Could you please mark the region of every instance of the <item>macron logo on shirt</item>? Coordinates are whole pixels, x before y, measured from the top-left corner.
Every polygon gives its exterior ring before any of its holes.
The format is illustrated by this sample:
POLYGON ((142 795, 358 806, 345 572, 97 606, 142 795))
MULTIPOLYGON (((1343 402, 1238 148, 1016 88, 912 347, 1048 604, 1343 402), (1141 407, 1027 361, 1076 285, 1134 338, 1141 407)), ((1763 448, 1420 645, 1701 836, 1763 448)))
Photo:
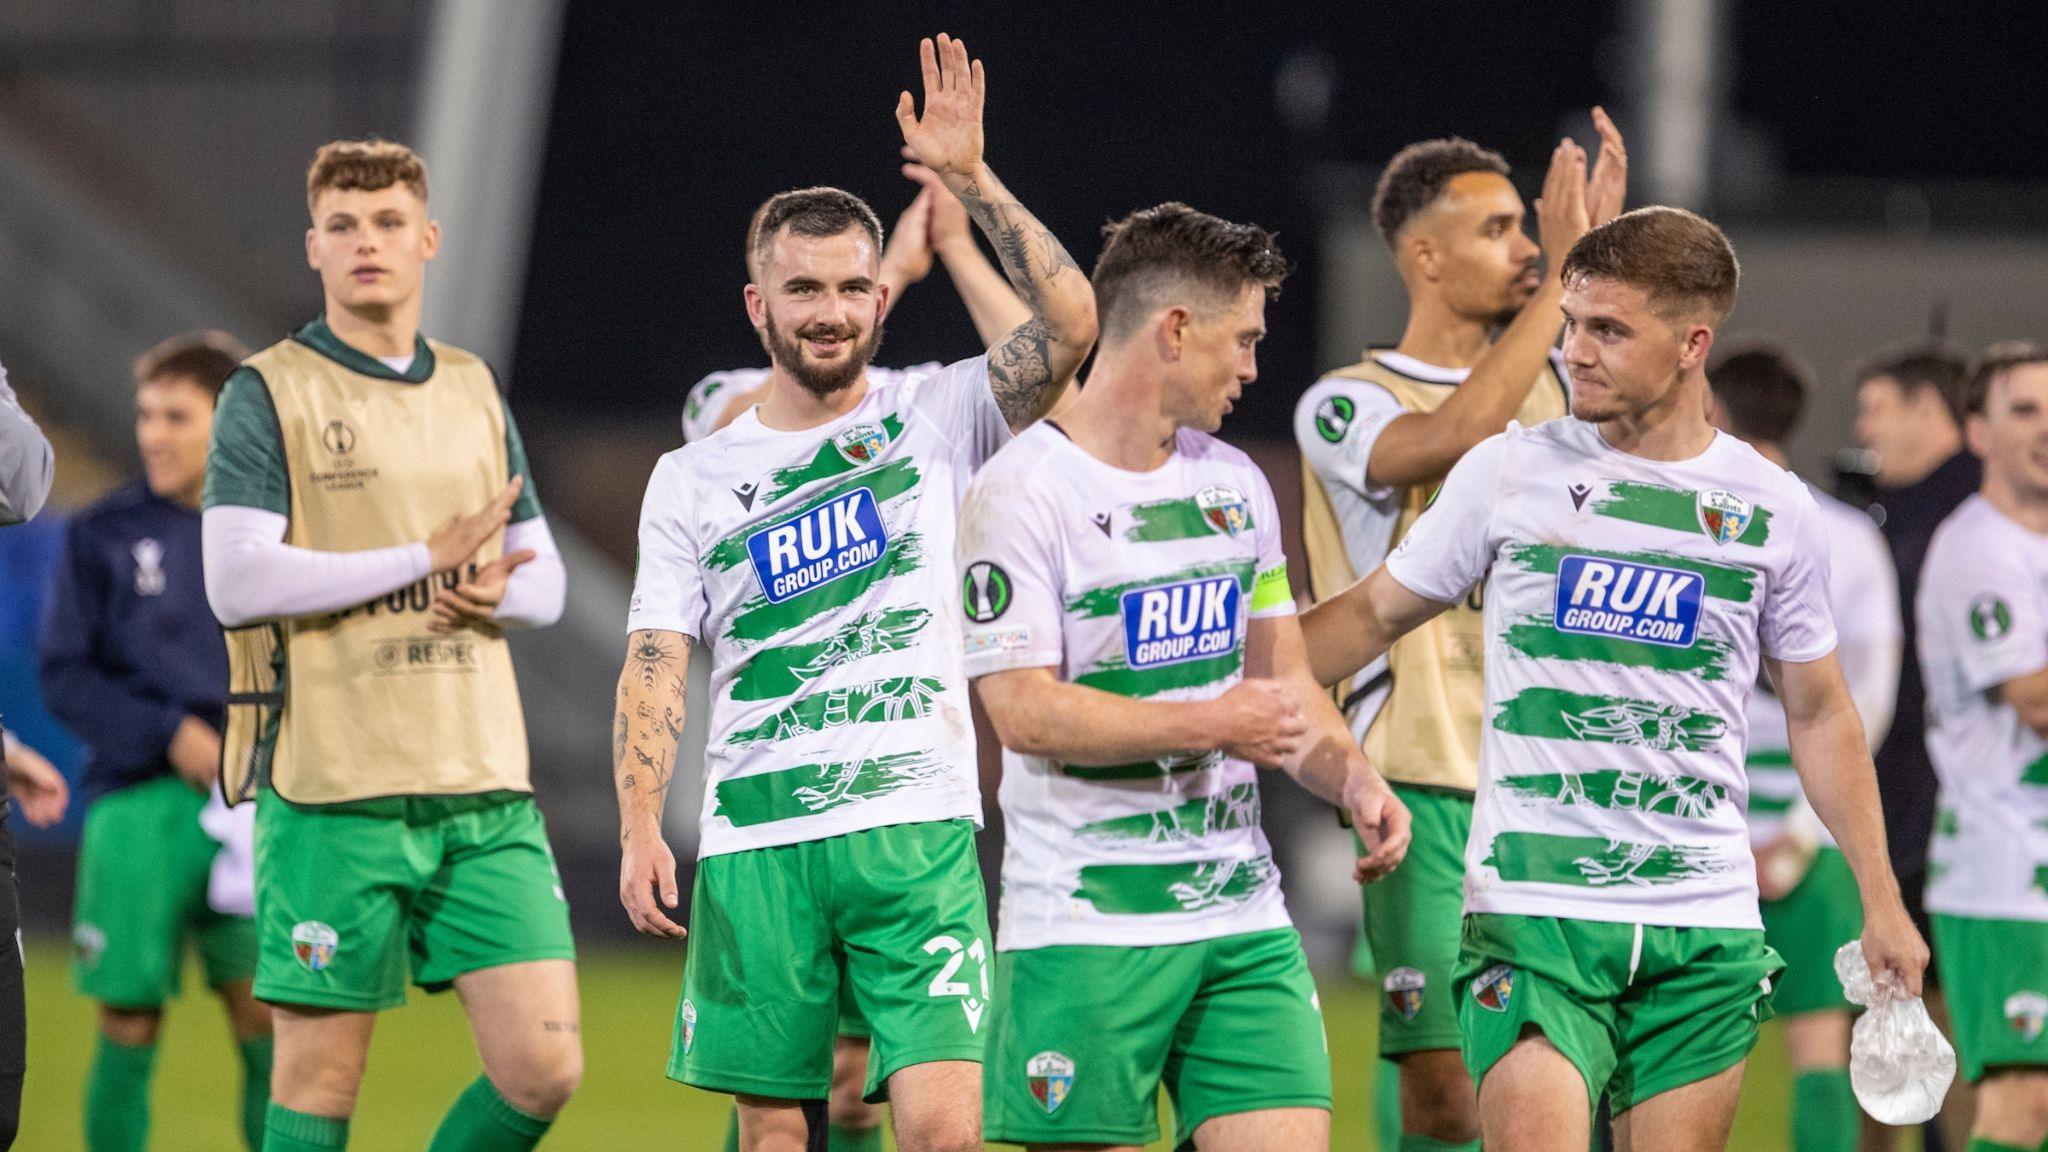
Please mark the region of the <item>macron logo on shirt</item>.
POLYGON ((746 550, 768 602, 780 603, 792 597, 878 563, 889 541, 872 490, 862 486, 784 522, 757 531, 746 539, 746 550))
POLYGON ((1554 608, 1554 626, 1561 632, 1600 636, 1684 648, 1695 644, 1704 598, 1704 576, 1693 571, 1569 554, 1560 561, 1554 608))

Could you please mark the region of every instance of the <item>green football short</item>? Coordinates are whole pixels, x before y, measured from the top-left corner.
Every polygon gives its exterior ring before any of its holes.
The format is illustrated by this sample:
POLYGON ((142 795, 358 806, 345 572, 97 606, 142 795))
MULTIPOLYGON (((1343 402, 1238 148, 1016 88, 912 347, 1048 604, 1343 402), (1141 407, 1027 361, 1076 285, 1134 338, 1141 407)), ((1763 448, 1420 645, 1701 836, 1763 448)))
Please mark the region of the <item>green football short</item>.
POLYGON ((1772 1003, 1777 1014, 1786 1017, 1823 1010, 1852 1010, 1833 968, 1834 953, 1842 945, 1861 936, 1862 924, 1860 894, 1844 855, 1837 847, 1821 847, 1798 885, 1781 900, 1763 902, 1760 907, 1767 944, 1780 955, 1786 966, 1775 987, 1772 1003))
POLYGON ((1185 944, 1158 946, 1059 946, 1004 952, 998 956, 997 1008, 991 1027, 984 1090, 985 1138, 1000 1142, 1146 1144, 1158 1138, 1157 1093, 1163 1082, 1175 1111, 1177 1146, 1185 1145, 1200 1124, 1217 1116, 1284 1107, 1331 1108, 1331 1073, 1320 1005, 1297 931, 1288 927, 1185 944))
POLYGON ((1952 1025, 1953 1037, 1964 1076, 1973 1083, 2000 1067, 2048 1067, 2048 954, 2048 922, 1981 919, 1935 914, 1932 919, 1933 945, 1945 976, 1943 983, 1952 1025))
POLYGON ((87 811, 79 854, 74 912, 72 973, 76 988, 87 997, 119 1008, 156 1009, 180 992, 183 949, 188 937, 197 947, 207 984, 215 987, 251 978, 256 968, 256 934, 254 920, 214 912, 207 902, 209 873, 219 846, 198 824, 205 797, 176 777, 160 777, 104 794, 87 811))
POLYGON ((1539 1031, 1575 1065, 1586 1081, 1589 1111, 1606 1090, 1617 1115, 1660 1093, 1721 1073, 1743 1061, 1755 1043, 1760 1021, 1771 1016, 1771 981, 1782 964, 1757 930, 1649 926, 1549 917, 1477 914, 1466 916, 1454 987, 1463 1034, 1463 1061, 1477 1084, 1530 1027, 1539 1031))
POLYGON ((575 958, 566 903, 540 812, 529 795, 503 792, 478 796, 400 797, 324 806, 295 805, 266 789, 259 795, 255 829, 256 901, 261 940, 255 995, 269 1002, 371 1012, 403 1004, 408 979, 431 992, 444 991, 462 973, 514 963, 575 958))
POLYGON ((941 1060, 981 1061, 992 979, 986 906, 971 822, 952 820, 887 826, 815 841, 716 855, 701 860, 692 888, 683 993, 676 1018, 667 1075, 706 1090, 798 1100, 825 1098, 830 1089, 833 1039, 840 1031, 842 986, 848 987, 872 1038, 865 1091, 870 1100, 886 1099, 887 1078, 907 1066, 941 1060))
POLYGON ((1459 1049, 1460 1034, 1456 1005, 1448 993, 1458 952, 1463 895, 1464 853, 1475 807, 1469 794, 1395 784, 1392 790, 1408 806, 1413 822, 1412 844, 1401 865, 1383 879, 1363 886, 1364 929, 1380 986, 1379 1052, 1390 1058, 1418 1051, 1459 1049))

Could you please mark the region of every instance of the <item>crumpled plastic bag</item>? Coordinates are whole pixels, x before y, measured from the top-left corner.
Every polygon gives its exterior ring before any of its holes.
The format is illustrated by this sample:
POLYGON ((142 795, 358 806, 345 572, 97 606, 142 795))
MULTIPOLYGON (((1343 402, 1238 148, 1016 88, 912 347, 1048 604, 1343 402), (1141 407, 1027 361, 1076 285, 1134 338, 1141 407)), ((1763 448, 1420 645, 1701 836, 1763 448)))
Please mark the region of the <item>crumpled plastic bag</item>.
POLYGON ((1910 995, 1892 972, 1874 980, 1858 940, 1850 940, 1837 951, 1833 964, 1848 1000, 1867 1008, 1853 1026, 1849 1070, 1854 1093, 1863 1110, 1876 1120, 1891 1125, 1919 1124, 1936 1116, 1958 1069, 1955 1051, 1931 1019, 1921 998, 1910 995))

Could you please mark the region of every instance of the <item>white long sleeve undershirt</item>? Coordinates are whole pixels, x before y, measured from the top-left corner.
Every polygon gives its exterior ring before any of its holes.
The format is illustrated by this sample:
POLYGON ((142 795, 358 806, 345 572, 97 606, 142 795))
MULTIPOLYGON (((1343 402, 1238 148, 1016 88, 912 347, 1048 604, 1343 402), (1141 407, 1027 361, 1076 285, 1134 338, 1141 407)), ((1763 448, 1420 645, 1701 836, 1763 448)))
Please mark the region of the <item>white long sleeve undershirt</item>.
MULTIPOLYGON (((284 544, 287 517, 258 508, 224 505, 205 510, 202 520, 204 582, 210 606, 223 625, 231 628, 270 619, 327 614, 359 605, 411 585, 431 573, 430 555, 425 542, 353 552, 328 552, 284 544)), ((555 622, 563 611, 566 581, 561 559, 544 516, 536 516, 506 527, 505 552, 533 549, 537 558, 514 570, 493 619, 504 626, 544 626, 555 622)))

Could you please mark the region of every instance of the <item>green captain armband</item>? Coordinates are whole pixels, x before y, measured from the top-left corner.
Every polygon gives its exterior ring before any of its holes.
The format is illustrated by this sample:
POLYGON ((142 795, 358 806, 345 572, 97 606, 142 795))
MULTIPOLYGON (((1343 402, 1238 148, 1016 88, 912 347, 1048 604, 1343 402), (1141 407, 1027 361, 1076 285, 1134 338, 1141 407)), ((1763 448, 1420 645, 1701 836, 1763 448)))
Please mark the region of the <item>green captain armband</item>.
POLYGON ((1283 561, 1274 567, 1257 573, 1252 595, 1251 612, 1255 614, 1283 605, 1291 605, 1293 600, 1286 565, 1283 561))

